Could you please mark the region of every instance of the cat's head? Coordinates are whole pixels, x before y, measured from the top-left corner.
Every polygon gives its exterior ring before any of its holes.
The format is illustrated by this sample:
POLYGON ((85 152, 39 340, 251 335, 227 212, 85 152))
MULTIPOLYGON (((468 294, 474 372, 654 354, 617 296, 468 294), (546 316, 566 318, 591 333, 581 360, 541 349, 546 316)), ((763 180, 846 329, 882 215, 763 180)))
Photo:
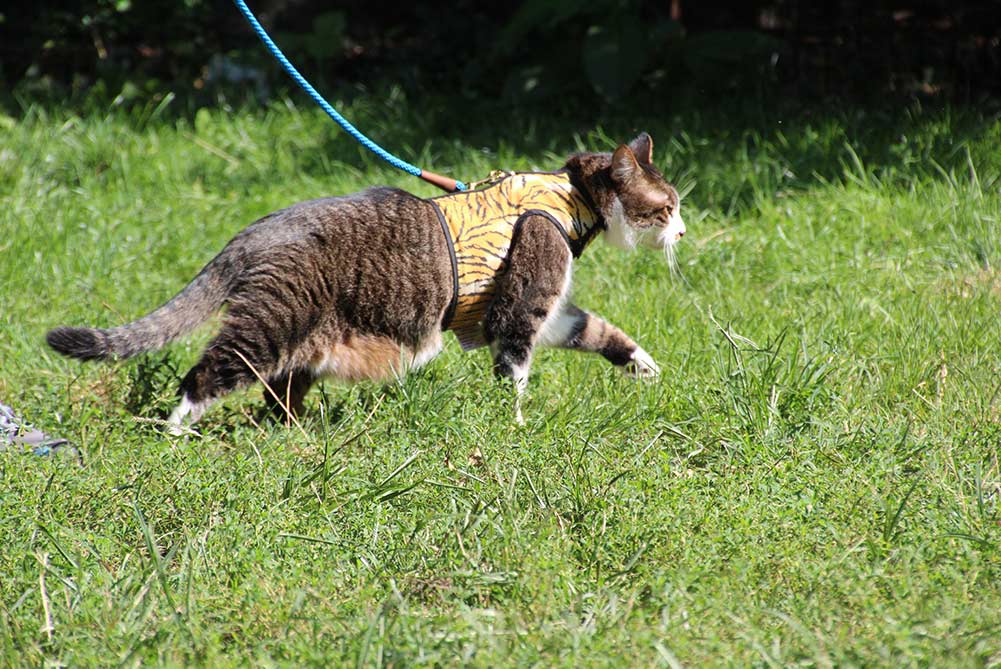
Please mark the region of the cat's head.
POLYGON ((611 163, 608 169, 614 195, 603 208, 607 226, 604 235, 608 242, 620 248, 631 249, 640 244, 664 250, 669 258, 673 259, 673 246, 685 234, 686 229, 680 213, 680 198, 676 190, 652 163, 653 141, 648 134, 642 133, 630 143, 621 145, 611 154, 611 163))

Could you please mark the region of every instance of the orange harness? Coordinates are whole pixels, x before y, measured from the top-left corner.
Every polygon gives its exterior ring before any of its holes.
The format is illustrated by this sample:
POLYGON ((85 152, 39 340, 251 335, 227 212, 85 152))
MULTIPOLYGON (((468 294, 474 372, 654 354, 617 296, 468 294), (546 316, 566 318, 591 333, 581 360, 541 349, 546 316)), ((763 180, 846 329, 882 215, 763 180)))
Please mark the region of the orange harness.
POLYGON ((506 268, 510 247, 519 224, 527 215, 540 215, 550 220, 562 234, 575 258, 579 256, 598 230, 604 227, 604 222, 585 192, 574 184, 568 173, 516 173, 484 189, 444 195, 430 200, 437 212, 451 251, 454 282, 453 298, 444 318, 444 328, 454 331, 464 351, 486 345, 479 324, 495 292, 496 279, 506 268))

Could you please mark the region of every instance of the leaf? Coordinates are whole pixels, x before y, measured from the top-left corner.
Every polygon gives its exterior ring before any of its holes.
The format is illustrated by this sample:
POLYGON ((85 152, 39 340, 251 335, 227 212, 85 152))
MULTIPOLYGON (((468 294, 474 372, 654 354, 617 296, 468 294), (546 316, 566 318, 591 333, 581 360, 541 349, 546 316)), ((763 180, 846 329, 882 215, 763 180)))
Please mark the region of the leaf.
POLYGON ((713 81, 730 80, 755 69, 767 66, 773 55, 781 51, 784 42, 758 32, 734 30, 730 31, 712 31, 693 36, 685 41, 684 50, 684 62, 699 81, 713 81))
POLYGON ((211 111, 209 109, 202 107, 196 112, 194 122, 195 129, 197 134, 205 134, 210 129, 213 124, 211 111))
POLYGON ((647 61, 649 51, 646 34, 638 17, 631 15, 621 15, 608 25, 590 27, 584 41, 582 55, 583 67, 593 88, 606 99, 617 100, 624 96, 639 78, 647 61))
POLYGON ((343 12, 332 11, 323 13, 316 17, 312 23, 313 32, 305 39, 306 49, 310 55, 319 60, 332 59, 341 53, 346 27, 346 20, 343 12))
POLYGON ((497 50, 506 53, 511 52, 520 46, 526 35, 541 28, 551 36, 552 29, 579 16, 593 13, 598 9, 586 3, 580 3, 575 0, 528 0, 520 5, 506 25, 496 45, 497 50))

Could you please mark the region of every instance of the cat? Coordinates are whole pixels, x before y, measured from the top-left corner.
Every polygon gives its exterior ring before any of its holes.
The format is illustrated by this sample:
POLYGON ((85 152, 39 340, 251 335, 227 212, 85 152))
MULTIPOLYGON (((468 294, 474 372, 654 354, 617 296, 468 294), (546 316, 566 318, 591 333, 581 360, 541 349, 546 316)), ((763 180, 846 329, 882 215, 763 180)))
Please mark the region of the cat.
POLYGON ((663 249, 673 260, 673 246, 685 233, 678 192, 652 164, 653 139, 646 132, 610 153, 581 153, 571 156, 560 171, 514 173, 485 188, 425 200, 396 188, 376 187, 351 195, 304 201, 264 217, 243 230, 172 300, 136 321, 114 328, 58 327, 47 333, 47 342, 55 351, 84 361, 126 358, 162 347, 201 324, 222 307, 227 308, 218 333, 179 385, 180 402, 168 421, 179 432, 199 419, 212 401, 236 389, 263 379, 267 409, 281 416, 301 413, 305 394, 317 379, 329 376, 350 383, 364 379, 388 380, 431 361, 442 347, 442 331, 453 329, 465 350, 489 344, 495 374, 514 382, 516 421, 523 422, 520 399, 526 387, 533 350, 542 345, 597 353, 634 376, 655 376, 660 370, 652 358, 619 328, 569 302, 572 262, 599 233, 611 244, 632 250, 639 243, 663 249))

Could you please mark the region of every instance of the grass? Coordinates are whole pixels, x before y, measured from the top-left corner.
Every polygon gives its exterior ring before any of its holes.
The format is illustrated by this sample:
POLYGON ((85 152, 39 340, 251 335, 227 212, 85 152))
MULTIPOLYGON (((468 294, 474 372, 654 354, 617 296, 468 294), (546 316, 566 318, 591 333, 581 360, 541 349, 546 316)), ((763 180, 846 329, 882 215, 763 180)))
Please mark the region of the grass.
POLYGON ((468 180, 496 168, 554 168, 565 153, 647 128, 655 138, 658 161, 688 194, 678 279, 652 251, 629 255, 596 243, 576 269, 576 300, 632 333, 664 369, 655 383, 632 383, 598 359, 551 350, 537 355, 522 429, 513 425, 510 396, 490 378, 487 353, 462 354, 453 341, 427 369, 390 386, 321 387, 310 395, 302 430, 254 422, 260 391, 236 394, 206 415, 200 437, 170 438, 150 422, 170 409, 177 382, 209 336, 207 331, 146 359, 110 366, 77 364, 47 351, 42 335, 56 324, 117 325, 171 297, 240 228, 261 215, 297 200, 387 183, 431 195, 430 189, 372 162, 318 113, 288 105, 245 112, 202 111, 192 118, 157 117, 161 110, 106 115, 30 108, 19 118, 0 118, 0 397, 37 425, 72 440, 84 450, 87 464, 0 452, 0 664, 11 666, 475 665, 480 666, 998 666, 1001 662, 1001 327, 1001 121, 981 110, 801 111, 790 114, 681 112, 661 118, 606 120, 603 132, 567 121, 498 118, 449 136, 432 116, 413 118, 360 99, 347 114, 416 162, 468 180))

